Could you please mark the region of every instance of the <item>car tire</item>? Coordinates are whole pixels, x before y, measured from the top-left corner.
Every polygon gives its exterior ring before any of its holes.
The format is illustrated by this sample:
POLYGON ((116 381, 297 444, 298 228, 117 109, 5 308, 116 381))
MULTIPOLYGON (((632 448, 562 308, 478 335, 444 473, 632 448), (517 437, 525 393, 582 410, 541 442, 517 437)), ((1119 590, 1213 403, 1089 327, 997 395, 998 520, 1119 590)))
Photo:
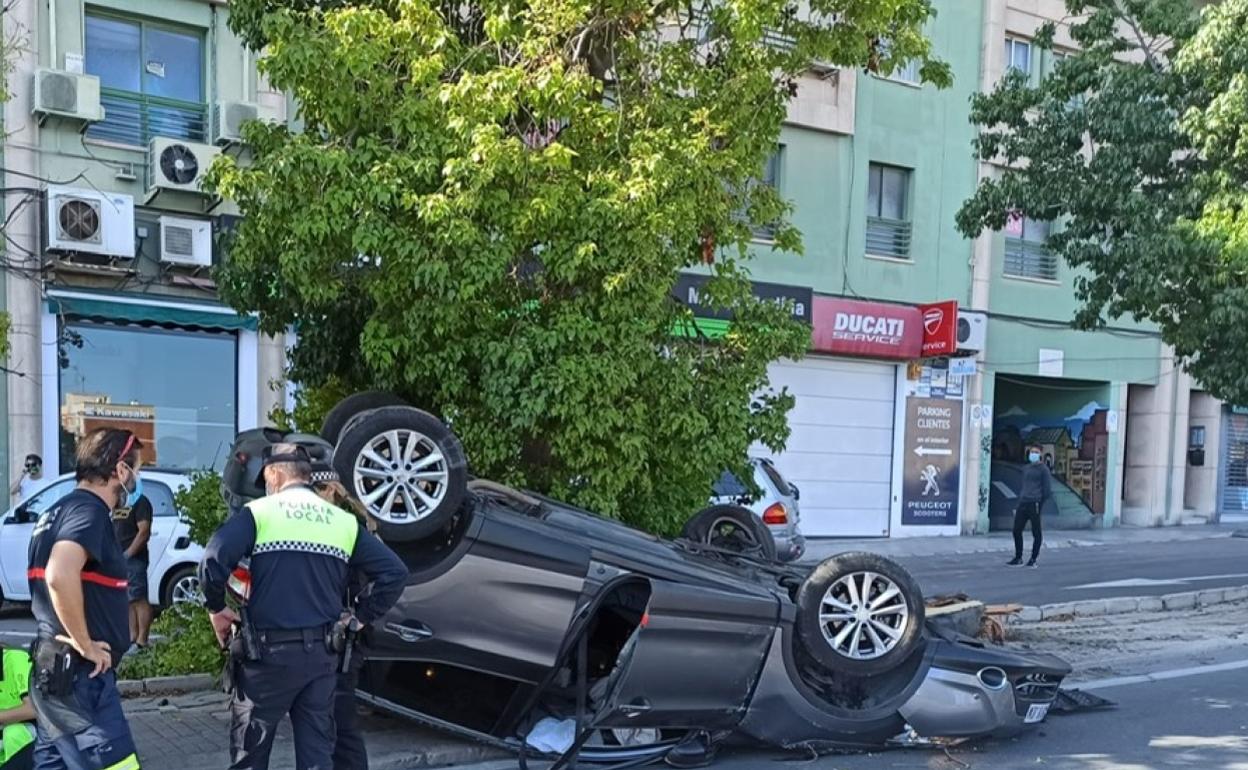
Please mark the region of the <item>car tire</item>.
POLYGON ((377 523, 379 535, 386 541, 398 543, 421 540, 445 528, 460 508, 467 490, 467 465, 462 445, 457 436, 435 416, 410 406, 387 406, 366 412, 351 420, 341 435, 334 453, 334 467, 345 487, 362 502, 377 523), (378 463, 377 458, 388 461, 396 455, 392 447, 397 447, 398 461, 387 466, 378 463))
POLYGON ((875 554, 851 551, 822 561, 807 577, 796 594, 798 637, 804 649, 816 662, 832 671, 849 675, 868 676, 882 673, 905 661, 921 642, 925 616, 922 594, 917 584, 905 569, 895 562, 875 554))
POLYGON ((167 609, 177 603, 184 603, 190 601, 202 604, 202 593, 200 601, 188 598, 187 594, 193 584, 195 593, 199 591, 198 568, 192 564, 187 564, 179 567, 170 572, 164 580, 161 591, 161 607, 167 609))
POLYGON ((337 403, 326 415, 322 423, 321 436, 332 445, 336 445, 351 419, 362 413, 382 407, 395 406, 408 406, 407 402, 393 393, 382 391, 365 391, 348 396, 337 403))
POLYGON ((769 561, 776 561, 777 550, 774 538, 767 526, 749 509, 741 506, 724 504, 708 507, 691 518, 685 525, 682 537, 691 541, 737 551, 744 555, 753 555, 769 561), (730 533, 726 538, 722 534, 724 527, 730 528, 730 533))

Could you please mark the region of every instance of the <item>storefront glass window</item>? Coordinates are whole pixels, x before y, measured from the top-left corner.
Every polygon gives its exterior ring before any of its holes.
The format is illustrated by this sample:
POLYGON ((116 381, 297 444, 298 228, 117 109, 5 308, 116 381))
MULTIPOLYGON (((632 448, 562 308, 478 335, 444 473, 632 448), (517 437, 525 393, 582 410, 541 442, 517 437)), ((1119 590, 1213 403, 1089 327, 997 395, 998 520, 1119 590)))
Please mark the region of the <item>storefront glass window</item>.
POLYGON ((146 444, 144 464, 170 470, 220 468, 237 429, 236 338, 233 334, 143 329, 139 327, 69 322, 63 336, 60 382, 61 471, 74 468, 73 448, 78 437, 97 427, 119 427, 133 430, 146 444))

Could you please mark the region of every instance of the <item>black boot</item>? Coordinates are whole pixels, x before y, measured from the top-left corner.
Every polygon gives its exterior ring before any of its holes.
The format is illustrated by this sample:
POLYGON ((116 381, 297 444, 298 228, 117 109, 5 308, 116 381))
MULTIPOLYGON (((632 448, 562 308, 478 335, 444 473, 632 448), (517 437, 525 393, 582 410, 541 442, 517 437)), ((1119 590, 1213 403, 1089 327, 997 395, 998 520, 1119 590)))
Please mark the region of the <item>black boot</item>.
POLYGON ((1007 561, 1007 566, 1022 566, 1022 558, 1017 556, 1008 562, 1007 561))

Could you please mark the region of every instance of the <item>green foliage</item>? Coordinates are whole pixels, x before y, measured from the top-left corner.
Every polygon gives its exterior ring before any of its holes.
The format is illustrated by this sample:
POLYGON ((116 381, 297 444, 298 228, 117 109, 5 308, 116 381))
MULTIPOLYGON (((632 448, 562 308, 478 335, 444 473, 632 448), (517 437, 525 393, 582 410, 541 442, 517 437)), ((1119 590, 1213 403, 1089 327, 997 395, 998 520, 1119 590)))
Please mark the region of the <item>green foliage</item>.
POLYGON ((12 318, 8 312, 0 312, 0 361, 7 359, 11 349, 11 342, 9 336, 12 318))
MULTIPOLYGON (((1248 221, 1245 214, 1248 144, 1243 140, 1248 113, 1248 0, 1226 0, 1197 11, 1189 0, 1067 0, 1072 35, 1083 51, 1063 61, 1033 89, 1018 77, 1007 78, 994 92, 975 98, 972 118, 982 129, 976 148, 980 158, 1011 164, 998 178, 985 180, 958 214, 958 228, 969 237, 1004 225, 1009 210, 1061 224, 1049 247, 1081 271, 1075 286, 1084 306, 1075 320, 1079 328, 1092 328, 1120 315, 1153 322, 1201 384, 1227 400, 1248 401, 1248 360, 1239 353, 1248 346, 1248 221)), ((1049 28, 1037 39, 1048 45, 1054 31, 1049 28)))
POLYGON ((118 671, 119 678, 131 679, 204 673, 216 676, 221 673, 226 657, 217 643, 207 612, 201 607, 188 604, 178 604, 164 610, 153 623, 152 634, 158 639, 147 649, 123 659, 118 671))
POLYGON ((228 510, 221 493, 221 475, 212 471, 199 471, 192 473, 189 486, 175 493, 175 507, 189 523, 189 535, 192 541, 202 546, 206 545, 210 538, 227 518, 228 510))
POLYGON ((245 132, 252 154, 247 164, 225 156, 211 170, 209 186, 237 203, 244 217, 217 278, 224 296, 239 310, 258 311, 264 331, 299 330, 290 376, 313 392, 302 421, 324 411, 325 394, 363 389, 391 390, 454 423, 477 474, 540 490, 652 529, 671 531, 704 502, 711 480, 723 468, 741 464, 752 442, 781 448, 792 397, 767 388, 767 363, 806 352, 810 333, 777 305, 751 298, 746 267, 753 226, 771 224, 779 251, 801 252, 800 234, 785 220, 790 207, 771 188, 753 182, 774 149, 796 81, 815 62, 888 71, 916 57, 927 80, 947 85, 950 69, 932 58, 922 29, 933 13, 930 0, 741 0, 698 4, 645 0, 289 2, 234 0, 230 27, 265 55, 259 65, 272 84, 295 95, 304 131, 253 123, 245 132), (719 343, 671 332, 693 318, 669 293, 681 270, 702 264, 713 256, 715 277, 702 300, 734 313, 733 331, 719 343))

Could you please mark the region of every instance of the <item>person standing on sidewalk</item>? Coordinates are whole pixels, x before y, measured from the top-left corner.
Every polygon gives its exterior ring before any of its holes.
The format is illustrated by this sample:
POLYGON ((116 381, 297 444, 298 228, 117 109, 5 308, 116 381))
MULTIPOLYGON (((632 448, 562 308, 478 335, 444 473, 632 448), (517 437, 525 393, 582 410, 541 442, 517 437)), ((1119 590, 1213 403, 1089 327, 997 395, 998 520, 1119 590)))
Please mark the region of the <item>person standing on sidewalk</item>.
POLYGON ((1031 445, 1027 450, 1027 464, 1023 469, 1021 490, 1014 517, 1013 532, 1015 552, 1014 557, 1007 565, 1012 566, 1021 566, 1023 551, 1023 532, 1030 521, 1033 539, 1030 559, 1026 566, 1035 568, 1042 543, 1042 524, 1041 520, 1043 507, 1052 497, 1052 478, 1048 467, 1042 460, 1041 447, 1031 445))
POLYGON ((16 482, 11 486, 10 493, 13 503, 21 503, 28 499, 40 488, 42 479, 42 458, 37 454, 31 453, 26 456, 22 473, 16 482))
POLYGON ((292 719, 296 770, 330 770, 335 740, 333 713, 339 655, 333 647, 335 627, 342 622, 349 572, 359 569, 372 584, 372 592, 355 608, 359 621, 365 624, 384 614, 398 599, 408 575, 404 563, 361 525, 353 515, 322 500, 311 488, 311 459, 305 447, 280 442, 264 450, 262 472, 267 495, 249 503, 222 525, 209 542, 200 566, 201 585, 214 630, 223 646, 241 618, 238 637, 231 643, 234 691, 231 704, 230 765, 231 770, 267 769, 277 725, 288 713, 292 719), (227 584, 237 565, 249 555, 249 591, 238 615, 226 606, 227 584))
POLYGON ((138 770, 140 765, 113 671, 130 642, 126 560, 112 527, 112 510, 135 505, 142 491, 139 472, 142 443, 128 430, 101 428, 89 432, 78 441, 76 452, 77 487, 39 517, 30 542, 28 576, 38 634, 33 649, 35 686, 30 690, 37 717, 37 738, 34 753, 35 766, 41 770, 138 770))
POLYGON ((130 632, 133 645, 138 649, 147 648, 153 611, 148 599, 148 576, 149 558, 148 543, 150 539, 153 513, 150 499, 141 495, 133 507, 119 509, 114 516, 114 529, 119 545, 123 548, 128 570, 128 596, 130 604, 130 632))

